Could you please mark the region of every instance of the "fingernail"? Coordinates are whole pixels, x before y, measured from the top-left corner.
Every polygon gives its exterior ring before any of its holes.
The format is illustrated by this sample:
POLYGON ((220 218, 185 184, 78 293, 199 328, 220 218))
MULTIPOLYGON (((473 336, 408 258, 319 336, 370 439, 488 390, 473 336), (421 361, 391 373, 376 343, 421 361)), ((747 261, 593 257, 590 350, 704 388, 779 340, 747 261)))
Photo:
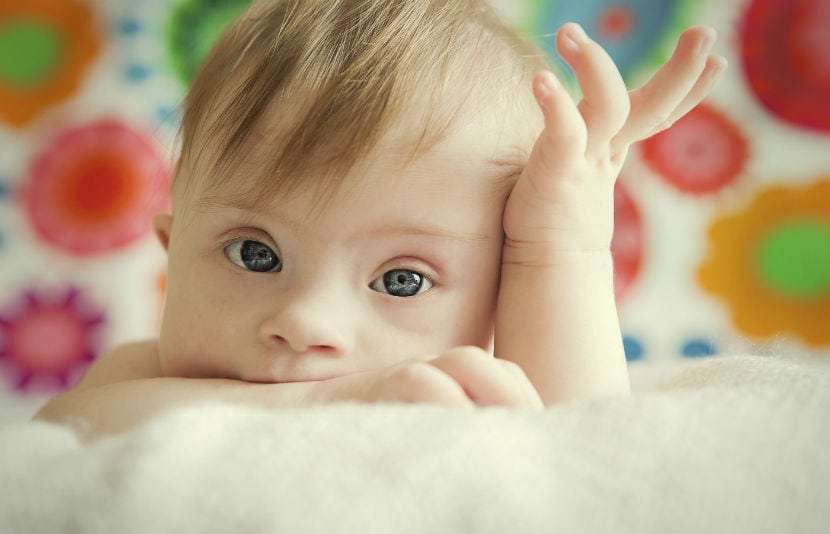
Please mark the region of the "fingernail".
POLYGON ((572 35, 575 41, 580 42, 585 42, 588 38, 588 37, 581 25, 577 24, 573 24, 571 28, 572 28, 572 35))
POLYGON ((545 89, 549 92, 553 92, 557 89, 559 85, 558 81, 554 75, 549 71, 543 71, 541 81, 545 89))
POLYGON ((709 79, 715 79, 727 68, 728 64, 727 60, 721 56, 717 56, 716 62, 712 66, 709 71, 707 75, 709 79))
POLYGON ((577 50, 581 44, 587 40, 587 36, 584 31, 579 25, 574 23, 567 26, 563 34, 563 44, 571 50, 577 50))
POLYGON ((547 71, 543 71, 539 77, 538 83, 534 92, 537 102, 542 109, 547 109, 547 99, 556 89, 558 85, 558 82, 551 72, 547 71))
POLYGON ((719 74, 725 70, 728 66, 728 62, 725 57, 719 56, 719 60, 714 66, 712 74, 714 76, 719 74))
POLYGON ((698 54, 704 54, 708 53, 714 43, 716 36, 714 30, 709 29, 701 40, 698 46, 698 54))

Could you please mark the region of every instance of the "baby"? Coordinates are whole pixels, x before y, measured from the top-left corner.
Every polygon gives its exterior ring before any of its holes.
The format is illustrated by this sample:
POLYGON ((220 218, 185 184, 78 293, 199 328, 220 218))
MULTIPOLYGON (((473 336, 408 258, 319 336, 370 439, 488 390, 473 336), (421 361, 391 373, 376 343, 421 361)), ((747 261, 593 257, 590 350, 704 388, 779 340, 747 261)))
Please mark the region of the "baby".
POLYGON ((268 0, 255 4, 223 35, 193 81, 184 106, 182 149, 172 190, 173 213, 157 215, 153 228, 169 255, 167 300, 159 339, 116 348, 93 364, 77 387, 48 402, 37 417, 70 425, 87 438, 124 431, 171 407, 210 399, 273 408, 344 401, 434 403, 455 407, 496 405, 530 409, 578 398, 627 394, 629 386, 612 284, 613 185, 631 144, 670 126, 705 97, 726 60, 708 53, 715 36, 710 28, 691 28, 682 34, 672 58, 644 86, 629 93, 609 56, 575 24, 565 24, 556 35, 557 50, 574 71, 584 97, 577 106, 543 61, 542 54, 505 25, 481 0, 268 0))

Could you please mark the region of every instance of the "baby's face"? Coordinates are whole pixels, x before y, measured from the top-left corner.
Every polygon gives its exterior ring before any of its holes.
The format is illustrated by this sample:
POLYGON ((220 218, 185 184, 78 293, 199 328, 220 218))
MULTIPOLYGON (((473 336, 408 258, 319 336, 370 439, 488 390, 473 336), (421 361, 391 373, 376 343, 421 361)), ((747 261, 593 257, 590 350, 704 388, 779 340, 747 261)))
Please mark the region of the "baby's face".
POLYGON ((341 192, 318 213, 313 188, 271 201, 263 211, 251 212, 232 206, 233 188, 212 190, 209 203, 201 206, 198 198, 178 200, 169 242, 168 292, 160 345, 164 373, 174 376, 231 378, 260 382, 311 381, 382 368, 407 359, 434 356, 459 344, 491 347, 502 247, 502 209, 511 181, 504 178, 517 169, 496 160, 507 140, 477 123, 454 132, 426 153, 408 164, 393 154, 407 151, 381 148, 363 175, 350 177, 341 192))

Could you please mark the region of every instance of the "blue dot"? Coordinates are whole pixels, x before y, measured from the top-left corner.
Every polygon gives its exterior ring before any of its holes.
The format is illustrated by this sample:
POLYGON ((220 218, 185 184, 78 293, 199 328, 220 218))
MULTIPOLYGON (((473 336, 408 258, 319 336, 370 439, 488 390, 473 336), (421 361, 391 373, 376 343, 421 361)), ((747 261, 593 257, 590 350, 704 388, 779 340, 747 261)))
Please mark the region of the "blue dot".
POLYGON ((165 106, 159 106, 155 111, 155 116, 158 121, 162 123, 166 123, 175 124, 178 122, 177 110, 173 108, 165 106))
POLYGON ((691 339, 686 341, 682 347, 681 352, 684 357, 693 358, 712 356, 717 352, 716 347, 709 341, 702 339, 691 339))
MULTIPOLYGON (((583 27, 608 53, 624 76, 631 73, 642 61, 654 55, 655 51, 666 32, 670 31, 678 18, 683 3, 679 0, 631 0, 612 2, 608 0, 552 1, 536 2, 542 6, 537 19, 543 29, 534 33, 541 34, 552 30, 569 21, 581 23, 583 27), (625 35, 611 36, 604 35, 601 19, 604 13, 616 4, 628 11, 635 22, 633 30, 625 35)), ((544 38, 543 45, 557 66, 570 75, 570 69, 556 51, 554 34, 547 34, 544 38)))
POLYGON ((623 336, 623 345, 625 356, 627 361, 634 361, 642 359, 643 355, 643 345, 636 339, 629 336, 623 336))
POLYGON ((141 31, 141 24, 137 21, 133 19, 125 19, 119 23, 118 30, 122 35, 129 36, 134 35, 141 31))
POLYGON ((150 72, 148 68, 142 65, 138 64, 132 64, 127 67, 126 74, 128 79, 135 82, 139 82, 144 80, 149 77, 150 72))
POLYGON ((8 193, 8 188, 7 186, 2 179, 1 177, 0 179, 0 199, 4 198, 8 193))

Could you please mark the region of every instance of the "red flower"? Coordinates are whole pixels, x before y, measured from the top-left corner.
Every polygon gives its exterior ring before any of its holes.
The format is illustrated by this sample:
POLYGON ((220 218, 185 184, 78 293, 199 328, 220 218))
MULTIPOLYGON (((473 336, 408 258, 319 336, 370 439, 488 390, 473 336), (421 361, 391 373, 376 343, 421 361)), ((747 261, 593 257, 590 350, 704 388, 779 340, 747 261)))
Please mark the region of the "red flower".
POLYGON ((105 252, 128 244, 149 231, 153 215, 164 210, 167 204, 169 173, 167 166, 153 147, 145 138, 121 124, 113 121, 103 121, 66 131, 31 164, 29 182, 24 186, 25 203, 32 226, 45 241, 68 252, 85 255, 105 252))
POLYGON ((736 180, 742 171, 748 158, 748 148, 746 139, 740 130, 722 114, 708 105, 700 104, 668 129, 646 140, 641 143, 641 156, 647 164, 667 182, 683 192, 693 194, 713 193, 736 180))

